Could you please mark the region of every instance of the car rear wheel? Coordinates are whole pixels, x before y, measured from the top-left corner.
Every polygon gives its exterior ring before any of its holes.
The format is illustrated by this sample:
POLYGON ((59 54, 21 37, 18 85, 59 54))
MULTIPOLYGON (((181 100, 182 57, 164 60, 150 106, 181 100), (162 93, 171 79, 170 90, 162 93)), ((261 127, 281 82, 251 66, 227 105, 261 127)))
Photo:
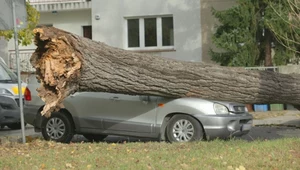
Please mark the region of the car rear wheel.
POLYGON ((67 143, 69 143, 73 137, 74 135, 74 125, 73 127, 72 121, 66 114, 58 112, 53 112, 55 113, 52 113, 50 118, 44 119, 42 125, 42 134, 45 140, 50 140, 58 142, 67 143))
POLYGON ((107 136, 107 135, 93 134, 83 134, 83 136, 91 142, 99 142, 106 138, 107 136))
POLYGON ((176 115, 172 117, 169 122, 166 129, 166 133, 168 141, 173 142, 188 142, 198 140, 202 140, 204 135, 202 126, 201 125, 196 119, 190 116, 186 115, 176 115))

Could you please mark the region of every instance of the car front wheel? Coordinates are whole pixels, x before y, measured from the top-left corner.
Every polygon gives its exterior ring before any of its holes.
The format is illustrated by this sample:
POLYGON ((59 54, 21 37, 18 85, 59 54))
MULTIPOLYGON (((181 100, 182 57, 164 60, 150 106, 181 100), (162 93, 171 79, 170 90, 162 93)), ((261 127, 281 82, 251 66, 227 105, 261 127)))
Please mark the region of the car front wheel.
POLYGON ((73 125, 71 121, 66 114, 58 112, 53 112, 55 113, 52 113, 50 118, 44 119, 43 123, 42 124, 42 134, 45 140, 50 140, 58 142, 67 143, 69 143, 73 137, 74 135, 74 129, 73 125))
POLYGON ((201 125, 196 119, 190 116, 186 115, 174 115, 170 120, 167 126, 166 131, 167 139, 171 142, 188 142, 198 140, 202 140, 204 135, 202 126, 201 125))

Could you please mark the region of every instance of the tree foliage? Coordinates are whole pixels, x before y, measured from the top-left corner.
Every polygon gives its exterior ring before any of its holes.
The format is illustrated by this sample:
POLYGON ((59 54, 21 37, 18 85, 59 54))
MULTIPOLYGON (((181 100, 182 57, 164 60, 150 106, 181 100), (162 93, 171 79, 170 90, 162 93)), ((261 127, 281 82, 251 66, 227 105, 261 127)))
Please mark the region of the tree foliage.
MULTIPOLYGON (((40 15, 38 11, 29 4, 29 2, 26 2, 27 20, 27 27, 24 29, 19 30, 18 33, 19 43, 21 43, 23 45, 28 45, 32 43, 33 37, 34 35, 33 30, 37 25, 39 21, 39 17, 40 15)), ((0 30, 0 36, 3 36, 8 40, 12 38, 13 38, 13 30, 9 30, 5 31, 0 30)))
MULTIPOLYGON (((275 65, 285 65, 289 60, 297 55, 296 49, 299 44, 299 30, 295 29, 299 27, 299 19, 297 23, 295 14, 299 14, 299 7, 295 6, 291 7, 291 4, 285 0, 237 0, 236 5, 229 9, 224 11, 219 11, 212 9, 213 15, 218 19, 220 23, 217 27, 216 31, 213 35, 213 43, 222 50, 211 50, 212 61, 213 60, 225 66, 258 66, 264 63, 266 66, 275 65), (274 57, 271 56, 271 49, 274 49, 274 57), (298 13, 294 11, 298 9, 298 13)), ((298 4, 298 0, 287 0, 289 1, 293 1, 298 4)))
MULTIPOLYGON (((268 8, 266 8, 266 14, 274 14, 271 16, 266 17, 266 22, 265 22, 269 29, 271 29, 274 34, 274 36, 278 42, 279 43, 285 48, 289 50, 287 52, 291 53, 292 55, 295 53, 295 57, 300 55, 300 1, 298 0, 276 0, 278 1, 271 0, 267 0, 268 6, 268 8)), ((283 54, 278 53, 280 54, 276 55, 275 54, 275 59, 279 58, 279 56, 283 54)))
POLYGON ((245 1, 244 5, 241 4, 224 11, 216 11, 214 8, 212 11, 214 16, 218 19, 221 24, 218 27, 213 37, 213 41, 216 46, 225 50, 221 52, 216 52, 212 51, 212 60, 219 62, 223 65, 234 66, 254 66, 260 51, 257 49, 256 41, 257 23, 255 19, 256 12, 250 1, 245 1))

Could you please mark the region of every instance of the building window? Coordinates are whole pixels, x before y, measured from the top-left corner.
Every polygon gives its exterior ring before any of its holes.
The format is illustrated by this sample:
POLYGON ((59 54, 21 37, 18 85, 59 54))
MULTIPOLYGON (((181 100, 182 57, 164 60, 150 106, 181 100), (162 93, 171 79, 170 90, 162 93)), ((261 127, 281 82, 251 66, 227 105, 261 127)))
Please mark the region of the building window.
POLYGON ((174 45, 174 30, 173 17, 171 16, 168 16, 164 17, 155 17, 139 18, 127 19, 127 47, 130 48, 145 48, 149 48, 153 47, 156 48, 160 48, 173 47, 174 45))
POLYGON ((146 18, 145 20, 144 18, 145 27, 144 25, 145 39, 145 45, 146 47, 157 46, 157 25, 156 18, 146 18))
POLYGON ((173 36, 174 38, 173 22, 173 18, 171 17, 163 17, 162 20, 162 40, 163 46, 173 46, 174 44, 174 40, 173 36))
POLYGON ((126 22, 128 22, 127 28, 128 32, 128 47, 139 47, 140 42, 139 39, 139 19, 130 19, 126 22))
POLYGON ((88 25, 90 26, 82 26, 83 30, 83 37, 87 38, 92 39, 92 26, 88 25))

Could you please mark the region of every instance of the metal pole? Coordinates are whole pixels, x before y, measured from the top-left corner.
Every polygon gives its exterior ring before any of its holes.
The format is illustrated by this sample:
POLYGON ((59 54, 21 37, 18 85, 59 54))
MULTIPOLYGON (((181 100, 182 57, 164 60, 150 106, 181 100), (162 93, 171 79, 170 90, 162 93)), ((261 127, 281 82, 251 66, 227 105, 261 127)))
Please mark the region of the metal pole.
POLYGON ((18 45, 18 41, 17 26, 16 19, 15 4, 15 0, 12 0, 13 17, 14 33, 15 45, 16 63, 17 68, 18 84, 19 101, 20 115, 21 120, 22 138, 22 142, 25 143, 26 143, 25 132, 24 118, 23 109, 23 99, 22 86, 21 82, 20 65, 19 50, 18 45))

